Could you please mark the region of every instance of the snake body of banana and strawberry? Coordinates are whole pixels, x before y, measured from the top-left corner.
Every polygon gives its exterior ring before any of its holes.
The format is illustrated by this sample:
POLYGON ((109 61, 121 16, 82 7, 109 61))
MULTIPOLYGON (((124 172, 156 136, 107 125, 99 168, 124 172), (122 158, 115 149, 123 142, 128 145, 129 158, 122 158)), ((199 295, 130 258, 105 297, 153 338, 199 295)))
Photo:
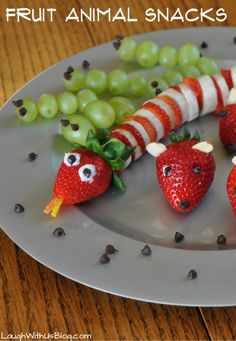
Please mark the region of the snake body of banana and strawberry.
MULTIPOLYGON (((216 113, 222 111, 227 104, 229 94, 231 89, 236 87, 236 65, 229 70, 224 70, 212 77, 204 75, 197 79, 187 78, 180 85, 169 88, 156 97, 145 102, 135 114, 127 119, 124 123, 114 129, 110 135, 112 141, 120 141, 126 146, 134 148, 126 160, 123 169, 142 156, 150 143, 168 137, 171 132, 177 129, 185 123, 210 113, 216 113)), ((54 188, 54 198, 46 208, 44 213, 51 213, 55 217, 62 203, 69 204, 74 204, 89 200, 101 194, 107 190, 110 184, 112 169, 106 162, 92 152, 79 148, 67 153, 58 173, 56 182, 54 188), (75 167, 72 169, 73 175, 69 172, 70 165, 75 167), (73 196, 69 194, 74 191, 73 196), (73 183, 77 181, 77 186, 73 183), (79 176, 77 180, 74 177, 79 176)))

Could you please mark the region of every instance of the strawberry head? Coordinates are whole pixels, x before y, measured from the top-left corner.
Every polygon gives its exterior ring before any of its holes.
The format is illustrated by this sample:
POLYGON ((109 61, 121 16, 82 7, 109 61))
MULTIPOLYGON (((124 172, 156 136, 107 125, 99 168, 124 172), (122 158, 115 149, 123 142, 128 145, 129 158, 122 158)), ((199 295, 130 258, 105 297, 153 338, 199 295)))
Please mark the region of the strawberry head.
POLYGON ((127 146, 120 141, 117 141, 109 137, 109 135, 104 132, 100 134, 100 140, 95 133, 91 130, 88 135, 86 148, 77 148, 64 155, 64 158, 57 175, 53 191, 54 197, 53 199, 45 209, 44 212, 49 213, 55 218, 62 204, 78 204, 94 198, 105 192, 109 187, 112 177, 115 186, 122 191, 124 191, 125 187, 118 174, 124 166, 126 161, 130 156, 133 151, 133 148, 127 146))
POLYGON ((228 104, 219 114, 221 117, 219 125, 219 132, 221 141, 228 152, 232 153, 236 153, 236 104, 228 104))
POLYGON ((199 203, 209 188, 213 180, 215 171, 215 164, 214 159, 211 153, 213 149, 212 145, 206 142, 199 142, 196 138, 179 141, 173 134, 175 142, 166 147, 162 144, 158 143, 153 143, 148 145, 147 149, 149 153, 156 157, 156 170, 159 183, 167 199, 172 207, 179 212, 188 212, 194 209, 199 203))
POLYGON ((228 195, 233 211, 236 217, 236 158, 235 156, 232 160, 234 166, 229 175, 227 181, 227 191, 228 195))
POLYGON ((64 204, 74 204, 83 202, 91 199, 106 191, 110 184, 112 171, 110 166, 99 156, 95 153, 84 149, 76 149, 71 152, 65 154, 64 159, 59 170, 54 187, 54 196, 64 198, 64 204))

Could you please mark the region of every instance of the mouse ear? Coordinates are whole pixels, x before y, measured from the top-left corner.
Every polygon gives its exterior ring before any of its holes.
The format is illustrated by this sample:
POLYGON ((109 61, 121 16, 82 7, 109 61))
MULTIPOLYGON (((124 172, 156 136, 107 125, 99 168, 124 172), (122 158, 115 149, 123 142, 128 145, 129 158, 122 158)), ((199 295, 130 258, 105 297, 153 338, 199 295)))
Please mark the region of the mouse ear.
POLYGON ((227 104, 236 104, 236 88, 232 88, 229 93, 228 97, 227 104))
POLYGON ((192 149, 198 150, 205 153, 209 153, 213 151, 213 149, 214 149, 212 144, 208 142, 204 141, 205 142, 200 142, 192 146, 192 149))
POLYGON ((232 162, 235 166, 236 164, 236 156, 234 156, 232 160, 232 162))
POLYGON ((148 144, 146 148, 147 152, 153 156, 157 158, 158 157, 164 152, 168 149, 162 144, 157 142, 153 142, 149 144, 148 144))

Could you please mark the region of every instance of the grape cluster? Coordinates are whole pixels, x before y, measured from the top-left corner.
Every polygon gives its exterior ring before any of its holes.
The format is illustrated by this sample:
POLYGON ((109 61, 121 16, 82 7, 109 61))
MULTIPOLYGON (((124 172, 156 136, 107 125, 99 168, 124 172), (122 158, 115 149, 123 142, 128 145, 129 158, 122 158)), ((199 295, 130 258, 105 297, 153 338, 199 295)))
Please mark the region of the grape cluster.
POLYGON ((143 41, 139 45, 133 37, 127 37, 119 40, 118 55, 121 60, 126 61, 136 60, 137 64, 142 67, 146 68, 150 68, 155 66, 158 64, 164 68, 174 68, 177 66, 183 67, 190 66, 195 66, 202 73, 210 75, 214 75, 218 71, 218 67, 214 60, 210 58, 201 56, 199 48, 194 44, 188 43, 181 46, 178 51, 175 47, 168 45, 164 46, 161 48, 154 42, 149 40, 143 41))
POLYGON ((13 102, 16 108, 17 115, 22 122, 33 122, 39 114, 41 117, 49 119, 55 117, 59 112, 65 116, 60 120, 61 132, 65 139, 71 143, 85 145, 88 131, 93 130, 110 128, 115 124, 122 124, 127 117, 132 115, 135 111, 135 106, 129 96, 138 96, 147 99, 147 92, 151 96, 157 95, 171 86, 177 85, 182 82, 184 77, 191 77, 195 78, 203 74, 213 75, 219 70, 214 60, 206 57, 200 57, 199 49, 194 44, 186 44, 180 47, 178 51, 174 47, 167 45, 160 49, 154 41, 145 41, 138 45, 134 38, 129 37, 125 38, 120 37, 115 46, 121 59, 126 62, 135 59, 140 67, 147 68, 153 67, 159 63, 163 67, 163 72, 155 75, 151 79, 147 80, 143 75, 136 73, 130 75, 121 69, 114 69, 108 74, 99 69, 90 69, 90 65, 88 61, 82 62, 82 69, 75 69, 70 65, 63 75, 63 81, 65 90, 56 97, 54 95, 47 93, 41 95, 36 102, 29 98, 24 98, 13 102), (106 101, 98 97, 106 91, 108 91, 111 95, 115 96, 106 101))

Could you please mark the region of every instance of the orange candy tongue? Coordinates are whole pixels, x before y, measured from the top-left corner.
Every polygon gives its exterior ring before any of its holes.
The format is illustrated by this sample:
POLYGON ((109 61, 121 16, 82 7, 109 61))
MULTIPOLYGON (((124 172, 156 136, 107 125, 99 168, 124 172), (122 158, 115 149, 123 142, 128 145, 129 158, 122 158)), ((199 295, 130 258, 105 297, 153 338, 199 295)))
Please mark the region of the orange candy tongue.
POLYGON ((64 199, 62 198, 57 197, 53 199, 52 199, 49 204, 48 204, 44 210, 44 213, 48 214, 51 213, 51 215, 54 219, 56 217, 59 211, 64 199))

